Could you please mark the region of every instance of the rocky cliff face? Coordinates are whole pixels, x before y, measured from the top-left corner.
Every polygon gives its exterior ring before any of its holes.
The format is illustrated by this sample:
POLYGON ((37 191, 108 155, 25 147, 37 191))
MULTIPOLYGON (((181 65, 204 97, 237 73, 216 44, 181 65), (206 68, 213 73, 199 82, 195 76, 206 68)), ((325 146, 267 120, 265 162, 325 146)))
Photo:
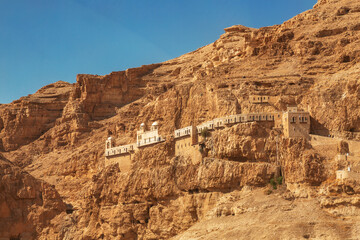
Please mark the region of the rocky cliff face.
POLYGON ((216 200, 226 192, 241 188, 246 185, 253 186, 265 186, 274 173, 274 167, 267 163, 246 163, 232 162, 219 159, 205 158, 203 163, 193 165, 190 159, 185 159, 181 157, 171 158, 172 144, 166 141, 166 143, 145 149, 135 155, 133 170, 129 173, 121 173, 117 165, 111 166, 92 178, 92 186, 85 198, 85 207, 78 213, 77 224, 73 226, 77 238, 101 238, 101 236, 116 237, 123 239, 142 238, 149 239, 168 238, 188 228, 195 222, 204 217, 205 213, 214 206, 216 200))
MULTIPOLYGON (((335 171, 347 164, 334 161, 336 154, 350 152, 350 164, 357 166, 360 154, 356 143, 349 140, 360 140, 360 117, 358 109, 360 101, 359 64, 359 33, 360 4, 354 0, 321 0, 311 9, 279 25, 255 29, 237 25, 225 29, 225 33, 214 43, 169 61, 113 73, 103 76, 79 74, 75 84, 60 82, 44 87, 34 94, 0 106, 0 149, 6 158, 33 176, 28 175, 12 165, 26 181, 6 179, 6 186, 16 186, 5 197, 16 199, 24 216, 36 216, 34 221, 40 228, 19 227, 18 231, 8 232, 4 231, 0 237, 9 237, 23 232, 42 239, 137 239, 166 239, 185 232, 182 239, 202 237, 191 235, 193 226, 210 238, 225 238, 239 235, 206 235, 218 231, 231 232, 231 221, 249 226, 246 236, 255 238, 259 223, 270 219, 263 229, 265 236, 275 228, 279 235, 284 229, 273 223, 279 221, 286 226, 288 236, 310 238, 338 239, 358 236, 357 227, 354 220, 357 216, 357 182, 347 181, 340 185, 335 179, 335 171), (345 142, 339 145, 336 138, 284 139, 278 131, 272 129, 272 123, 249 123, 236 125, 213 132, 204 142, 204 160, 196 165, 187 157, 174 157, 174 140, 171 136, 175 129, 203 122, 217 117, 239 113, 284 111, 288 105, 296 105, 311 113, 311 133, 341 137, 345 142), (167 142, 136 152, 130 172, 123 172, 116 165, 105 168, 104 143, 109 134, 114 137, 117 145, 135 142, 137 127, 143 122, 149 125, 156 120, 160 125, 160 134, 167 137, 167 142), (49 212, 39 218, 28 206, 43 206, 38 193, 53 190, 53 203, 41 210, 49 212), (277 190, 268 189, 268 184, 280 168, 284 178, 284 185, 277 190), (251 94, 272 95, 274 100, 268 104, 253 104, 248 101, 251 94), (42 181, 54 185, 64 201, 72 205, 74 210, 71 214, 60 213, 64 206, 54 189, 42 181), (311 212, 304 201, 312 205, 318 221, 299 217, 302 212, 311 212), (22 204, 18 192, 27 195, 36 196, 22 204), (326 220, 340 231, 330 231, 321 223, 326 220), (203 227, 208 222, 219 227, 217 231, 203 227), (292 211, 299 216, 288 223, 282 219, 291 219, 292 211), (343 224, 341 216, 349 219, 343 224), (263 200, 274 202, 265 204, 263 200)), ((1 211, 9 215, 18 205, 10 207, 7 199, 1 211)), ((11 223, 23 226, 27 219, 13 217, 11 223)))
POLYGON ((152 64, 154 65, 149 65, 138 68, 129 69, 125 71, 117 72, 112 72, 110 75, 102 76, 83 74, 79 74, 77 77, 77 83, 72 95, 74 99, 79 99, 85 112, 89 115, 91 119, 103 119, 107 117, 115 115, 115 107, 121 107, 138 99, 145 95, 148 82, 144 81, 142 77, 150 73, 160 65, 158 64, 152 64))
POLYGON ((1 139, 0 144, 0 148, 7 151, 16 149, 20 146, 27 144, 33 141, 50 129, 55 125, 55 120, 61 116, 62 111, 68 100, 72 86, 70 84, 63 82, 58 82, 42 88, 34 94, 19 99, 10 104, 5 104, 0 107, 0 135, 1 139))
POLYGON ((0 154, 0 188, 1 192, 0 201, 0 237, 8 239, 36 239, 41 230, 52 226, 51 225, 50 220, 60 214, 65 214, 65 210, 66 208, 60 196, 53 186, 43 181, 36 179, 29 174, 23 171, 4 158, 0 154))

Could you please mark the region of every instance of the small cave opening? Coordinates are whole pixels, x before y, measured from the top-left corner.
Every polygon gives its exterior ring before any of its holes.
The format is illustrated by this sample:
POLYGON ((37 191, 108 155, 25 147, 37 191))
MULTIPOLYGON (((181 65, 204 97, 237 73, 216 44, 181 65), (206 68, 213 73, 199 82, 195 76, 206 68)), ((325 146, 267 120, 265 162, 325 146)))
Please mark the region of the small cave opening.
POLYGON ((72 204, 66 204, 66 213, 68 214, 72 214, 74 211, 75 210, 72 204))
POLYGON ((355 194, 355 193, 354 189, 350 186, 345 186, 344 188, 344 192, 349 195, 351 195, 355 194))
POLYGON ((189 194, 199 193, 199 189, 197 188, 193 189, 190 189, 188 190, 189 194))
POLYGON ((356 128, 354 127, 353 127, 348 130, 351 132, 356 132, 356 128))

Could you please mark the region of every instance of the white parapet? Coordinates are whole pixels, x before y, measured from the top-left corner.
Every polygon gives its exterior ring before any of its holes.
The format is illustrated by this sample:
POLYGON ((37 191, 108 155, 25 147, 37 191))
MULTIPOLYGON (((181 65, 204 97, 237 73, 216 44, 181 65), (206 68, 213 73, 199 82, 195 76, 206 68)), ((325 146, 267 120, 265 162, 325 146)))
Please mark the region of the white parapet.
POLYGON ((154 125, 153 123, 151 130, 149 131, 143 131, 145 130, 138 131, 137 136, 137 147, 149 145, 165 141, 165 139, 161 136, 158 133, 158 125, 154 125))
POLYGON ((134 144, 127 144, 129 145, 124 145, 110 148, 105 150, 105 156, 113 156, 125 154, 129 154, 130 152, 135 151, 136 147, 136 145, 134 144))
POLYGON ((137 145, 139 147, 146 146, 162 142, 166 141, 164 140, 166 139, 161 136, 159 134, 158 136, 150 137, 151 138, 146 138, 138 142, 137 145))
POLYGON ((216 128, 220 128, 225 126, 225 117, 221 117, 223 118, 217 118, 213 120, 214 124, 215 129, 216 128))
POLYGON ((214 130, 214 121, 212 120, 210 121, 208 121, 201 124, 196 127, 197 128, 197 132, 200 133, 205 129, 212 130, 214 130))
POLYGON ((226 116, 225 119, 225 124, 227 125, 234 124, 236 123, 236 119, 237 119, 236 115, 229 115, 231 116, 226 116))
POLYGON ((179 138, 185 136, 190 136, 194 133, 192 133, 192 128, 193 130, 192 126, 187 126, 187 127, 175 130, 174 132, 174 136, 175 138, 179 138))

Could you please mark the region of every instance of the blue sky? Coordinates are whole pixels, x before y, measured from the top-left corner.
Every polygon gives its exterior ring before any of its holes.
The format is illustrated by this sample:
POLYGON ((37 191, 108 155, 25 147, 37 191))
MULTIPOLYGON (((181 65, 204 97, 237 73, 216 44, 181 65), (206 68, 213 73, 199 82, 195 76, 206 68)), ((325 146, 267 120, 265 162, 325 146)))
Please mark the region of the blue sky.
POLYGON ((223 29, 230 26, 239 24, 257 28, 281 23, 298 14, 311 8, 317 0, 177 0, 139 0, 135 1, 105 0, 0 0, 0 103, 7 103, 26 95, 33 93, 43 86, 61 80, 74 83, 78 73, 86 73, 103 75, 111 72, 153 63, 165 61, 171 59, 215 41, 220 35, 224 33, 223 29))

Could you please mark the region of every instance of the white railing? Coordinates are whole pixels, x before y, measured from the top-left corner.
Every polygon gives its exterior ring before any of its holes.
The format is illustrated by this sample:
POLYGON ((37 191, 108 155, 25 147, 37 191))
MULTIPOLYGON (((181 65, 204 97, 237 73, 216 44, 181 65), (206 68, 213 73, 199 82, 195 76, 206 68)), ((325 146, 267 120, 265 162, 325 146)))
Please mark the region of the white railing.
POLYGON ((105 155, 107 156, 111 156, 125 154, 135 150, 134 145, 135 144, 130 144, 128 145, 124 145, 107 149, 106 148, 105 155))
POLYGON ((190 136, 192 133, 192 126, 189 126, 187 127, 175 130, 174 133, 174 137, 177 138, 185 136, 190 136))
POLYGON ((160 136, 155 137, 157 138, 152 137, 152 138, 139 141, 137 144, 138 147, 149 145, 157 143, 164 142, 165 140, 166 139, 160 136))
MULTIPOLYGON (((213 130, 216 128, 223 127, 226 125, 256 121, 274 121, 276 117, 274 117, 276 113, 249 113, 247 114, 243 114, 231 115, 219 118, 214 119, 203 123, 197 126, 196 127, 196 132, 200 134, 206 127, 209 130, 213 130)), ((135 150, 136 146, 140 147, 162 142, 166 140, 161 136, 157 135, 152 137, 143 139, 139 141, 135 144, 126 145, 112 148, 105 150, 105 155, 110 156, 128 153, 135 150)), ((177 138, 184 136, 190 136, 193 130, 192 126, 186 126, 188 127, 174 130, 174 137, 177 138)), ((305 116, 300 116, 302 121, 306 122, 309 120, 305 116)))

